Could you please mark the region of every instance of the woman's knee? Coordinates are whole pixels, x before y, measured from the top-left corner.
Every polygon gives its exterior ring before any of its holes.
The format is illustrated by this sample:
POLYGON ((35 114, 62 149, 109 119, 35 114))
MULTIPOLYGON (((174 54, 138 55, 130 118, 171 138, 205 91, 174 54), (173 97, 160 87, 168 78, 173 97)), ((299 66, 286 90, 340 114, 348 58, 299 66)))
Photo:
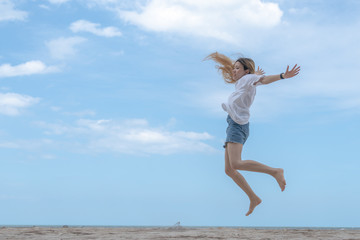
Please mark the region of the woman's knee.
POLYGON ((231 177, 234 175, 236 170, 229 166, 230 167, 225 167, 225 171, 226 175, 230 176, 231 177))

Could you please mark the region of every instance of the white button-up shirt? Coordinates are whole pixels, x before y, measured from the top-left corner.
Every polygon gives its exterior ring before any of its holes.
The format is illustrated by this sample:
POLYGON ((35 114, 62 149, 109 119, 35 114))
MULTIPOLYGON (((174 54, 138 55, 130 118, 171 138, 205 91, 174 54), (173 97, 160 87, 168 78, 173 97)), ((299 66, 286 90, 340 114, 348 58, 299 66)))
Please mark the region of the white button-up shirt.
POLYGON ((238 80, 235 84, 235 90, 229 97, 227 103, 222 103, 222 107, 230 116, 235 122, 241 125, 245 124, 249 122, 250 114, 249 110, 254 100, 256 93, 256 86, 263 84, 259 80, 264 77, 264 75, 246 74, 238 80))

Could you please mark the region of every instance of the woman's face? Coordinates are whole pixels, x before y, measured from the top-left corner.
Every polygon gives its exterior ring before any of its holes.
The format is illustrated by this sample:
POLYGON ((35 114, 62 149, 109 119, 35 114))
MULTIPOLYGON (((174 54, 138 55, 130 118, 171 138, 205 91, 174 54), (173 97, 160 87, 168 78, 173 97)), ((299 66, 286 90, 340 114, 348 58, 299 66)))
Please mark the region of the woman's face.
POLYGON ((244 70, 244 66, 239 62, 237 62, 239 61, 235 62, 233 70, 233 79, 236 81, 240 79, 240 78, 250 72, 248 71, 250 70, 244 70))

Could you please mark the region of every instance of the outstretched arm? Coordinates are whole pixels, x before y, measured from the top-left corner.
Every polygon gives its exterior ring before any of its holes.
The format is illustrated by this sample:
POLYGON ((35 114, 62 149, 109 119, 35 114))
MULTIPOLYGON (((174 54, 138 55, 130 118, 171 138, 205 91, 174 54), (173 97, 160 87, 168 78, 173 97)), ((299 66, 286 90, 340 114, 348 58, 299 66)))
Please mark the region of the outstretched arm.
MULTIPOLYGON (((300 70, 300 66, 297 66, 297 63, 289 72, 289 66, 287 66, 286 72, 278 75, 273 75, 265 76, 264 78, 260 79, 260 82, 264 84, 269 84, 276 81, 283 79, 291 78, 299 74, 300 70)), ((256 84, 255 82, 254 84, 256 84)))

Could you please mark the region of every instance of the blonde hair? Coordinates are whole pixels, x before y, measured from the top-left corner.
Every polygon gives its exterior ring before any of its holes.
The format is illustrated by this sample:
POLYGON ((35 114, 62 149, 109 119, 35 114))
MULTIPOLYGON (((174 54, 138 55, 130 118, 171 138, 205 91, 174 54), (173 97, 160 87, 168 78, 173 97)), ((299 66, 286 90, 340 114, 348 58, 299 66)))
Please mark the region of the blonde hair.
POLYGON ((214 52, 206 57, 204 60, 212 60, 220 64, 221 65, 219 65, 214 66, 221 72, 225 82, 230 83, 234 83, 237 81, 233 79, 233 71, 234 65, 237 61, 238 62, 244 67, 244 70, 249 70, 249 73, 254 74, 255 72, 255 64, 253 60, 249 58, 239 58, 235 61, 234 61, 226 56, 217 52, 214 52))

